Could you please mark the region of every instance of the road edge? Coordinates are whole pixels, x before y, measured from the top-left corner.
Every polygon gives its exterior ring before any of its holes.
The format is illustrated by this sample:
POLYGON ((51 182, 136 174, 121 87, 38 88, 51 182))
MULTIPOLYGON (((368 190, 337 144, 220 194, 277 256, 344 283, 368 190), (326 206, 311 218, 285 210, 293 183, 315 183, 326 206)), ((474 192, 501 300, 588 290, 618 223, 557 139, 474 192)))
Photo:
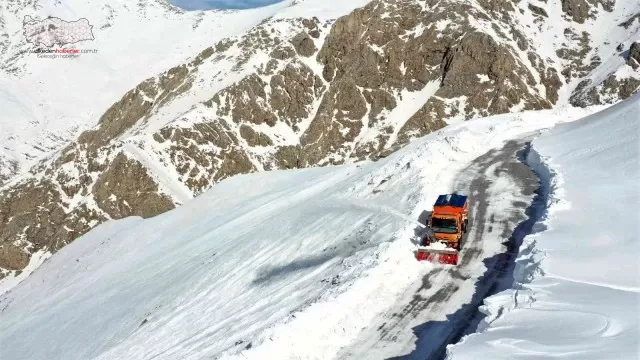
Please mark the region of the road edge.
POLYGON ((536 247, 538 234, 548 230, 552 214, 561 208, 564 202, 562 186, 563 180, 561 175, 553 166, 549 159, 540 155, 533 147, 532 142, 527 143, 523 161, 539 179, 539 187, 536 191, 538 206, 535 214, 526 214, 536 217, 531 231, 523 237, 515 262, 515 268, 513 272, 513 282, 511 288, 485 298, 478 311, 485 316, 480 321, 475 332, 465 335, 458 341, 447 346, 445 360, 453 360, 451 349, 465 342, 467 338, 475 336, 487 330, 493 322, 515 309, 530 306, 535 300, 534 291, 526 285, 544 274, 540 264, 546 256, 544 251, 536 247), (508 298, 512 301, 503 301, 508 298))

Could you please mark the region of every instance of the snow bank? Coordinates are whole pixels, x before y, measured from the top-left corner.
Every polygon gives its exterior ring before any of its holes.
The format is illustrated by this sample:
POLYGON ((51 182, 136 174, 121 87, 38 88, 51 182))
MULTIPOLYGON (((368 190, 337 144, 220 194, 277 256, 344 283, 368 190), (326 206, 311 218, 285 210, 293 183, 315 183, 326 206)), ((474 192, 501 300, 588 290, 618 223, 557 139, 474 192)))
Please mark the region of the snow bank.
POLYGON ((528 160, 540 176, 548 194, 547 211, 537 226, 538 233, 527 237, 520 251, 513 289, 486 299, 484 310, 488 315, 479 333, 467 337, 458 344, 449 348, 449 359, 513 359, 548 358, 593 359, 637 359, 639 354, 638 339, 640 335, 640 285, 638 260, 640 256, 638 207, 640 203, 640 137, 640 94, 621 103, 574 123, 559 126, 533 142, 534 151, 528 160))

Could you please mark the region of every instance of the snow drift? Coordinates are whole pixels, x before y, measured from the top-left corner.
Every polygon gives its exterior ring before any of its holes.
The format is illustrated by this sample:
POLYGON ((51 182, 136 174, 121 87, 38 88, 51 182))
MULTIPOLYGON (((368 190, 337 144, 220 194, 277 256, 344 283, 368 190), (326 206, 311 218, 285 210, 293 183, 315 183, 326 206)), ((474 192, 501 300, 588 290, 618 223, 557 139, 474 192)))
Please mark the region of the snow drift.
POLYGON ((469 336, 459 344, 449 348, 451 359, 477 359, 479 354, 488 359, 561 358, 582 359, 637 359, 639 353, 638 342, 640 335, 640 286, 638 260, 640 254, 638 220, 640 164, 640 94, 628 100, 574 123, 559 126, 533 142, 534 151, 529 161, 541 177, 548 191, 548 207, 546 215, 537 227, 538 233, 526 238, 520 252, 514 288, 486 299, 484 310, 488 315, 481 333, 469 336))

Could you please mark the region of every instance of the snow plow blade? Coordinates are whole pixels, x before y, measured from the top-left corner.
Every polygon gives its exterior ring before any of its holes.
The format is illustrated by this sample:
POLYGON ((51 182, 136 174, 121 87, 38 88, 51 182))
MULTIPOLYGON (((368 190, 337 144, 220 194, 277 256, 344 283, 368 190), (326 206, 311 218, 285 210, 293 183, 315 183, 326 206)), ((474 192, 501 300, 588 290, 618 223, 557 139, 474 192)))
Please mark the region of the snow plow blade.
POLYGON ((458 251, 452 250, 446 250, 424 249, 418 249, 416 255, 417 261, 436 261, 439 263, 443 264, 458 265, 458 251))

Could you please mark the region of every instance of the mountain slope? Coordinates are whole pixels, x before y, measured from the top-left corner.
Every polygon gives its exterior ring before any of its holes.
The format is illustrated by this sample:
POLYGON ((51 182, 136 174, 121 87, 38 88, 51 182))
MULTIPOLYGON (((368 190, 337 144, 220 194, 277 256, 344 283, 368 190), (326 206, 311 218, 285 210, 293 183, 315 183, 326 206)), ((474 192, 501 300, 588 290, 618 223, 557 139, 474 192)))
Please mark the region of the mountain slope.
MULTIPOLYGON (((54 252, 101 222, 133 215, 151 217, 184 203, 221 180, 241 173, 346 163, 385 157, 414 139, 452 123, 493 114, 564 106, 587 90, 585 79, 597 87, 603 76, 614 73, 637 78, 631 51, 624 62, 612 47, 621 41, 625 47, 637 40, 640 23, 632 18, 640 9, 634 1, 584 3, 579 14, 566 0, 535 4, 507 1, 426 1, 390 0, 329 2, 308 0, 280 4, 274 15, 242 34, 220 40, 183 63, 139 83, 103 113, 94 127, 84 132, 62 149, 44 158, 26 174, 5 185, 0 196, 0 266, 4 275, 13 275, 28 263, 30 254, 40 251, 54 252), (589 35, 586 28, 605 25, 619 30, 606 39, 589 35)), ((631 79, 594 103, 614 101, 636 91, 631 79)))
MULTIPOLYGON (((148 220, 135 217, 104 223, 52 256, 25 281, 0 298, 0 344, 4 359, 182 359, 220 358, 225 359, 331 359, 381 312, 392 305, 436 266, 415 261, 413 253, 416 221, 439 193, 449 191, 456 174, 475 158, 513 138, 581 116, 585 111, 571 109, 509 114, 454 125, 424 137, 381 161, 320 168, 255 173, 226 179, 183 206, 148 220)), ((475 273, 484 269, 480 257, 469 270, 475 273)), ((502 190, 491 196, 503 198, 505 184, 495 184, 502 190)), ((491 242, 486 247, 494 249, 500 242, 491 242)))

